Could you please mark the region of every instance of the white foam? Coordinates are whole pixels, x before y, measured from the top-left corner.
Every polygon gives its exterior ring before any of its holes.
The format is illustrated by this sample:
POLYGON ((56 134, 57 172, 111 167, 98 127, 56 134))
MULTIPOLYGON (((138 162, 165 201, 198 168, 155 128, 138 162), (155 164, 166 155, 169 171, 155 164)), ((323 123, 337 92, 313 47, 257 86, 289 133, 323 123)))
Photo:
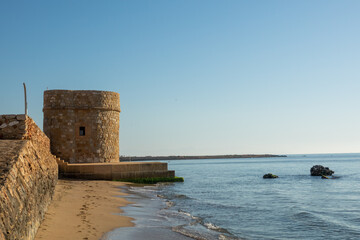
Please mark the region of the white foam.
POLYGON ((209 229, 213 230, 217 230, 221 229, 221 228, 215 225, 216 224, 208 223, 204 223, 205 226, 209 229))

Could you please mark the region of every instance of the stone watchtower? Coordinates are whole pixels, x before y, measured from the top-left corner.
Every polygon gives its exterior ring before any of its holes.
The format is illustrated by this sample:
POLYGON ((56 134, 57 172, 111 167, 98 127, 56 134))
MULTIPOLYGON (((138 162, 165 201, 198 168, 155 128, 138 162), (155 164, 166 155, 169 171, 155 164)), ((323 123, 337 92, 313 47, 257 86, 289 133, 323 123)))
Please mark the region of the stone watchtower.
POLYGON ((91 91, 83 90, 79 91, 63 90, 48 90, 44 92, 44 118, 43 129, 46 135, 50 138, 51 146, 51 152, 58 157, 70 163, 90 163, 119 162, 119 124, 120 102, 119 94, 114 92, 104 91, 91 91))

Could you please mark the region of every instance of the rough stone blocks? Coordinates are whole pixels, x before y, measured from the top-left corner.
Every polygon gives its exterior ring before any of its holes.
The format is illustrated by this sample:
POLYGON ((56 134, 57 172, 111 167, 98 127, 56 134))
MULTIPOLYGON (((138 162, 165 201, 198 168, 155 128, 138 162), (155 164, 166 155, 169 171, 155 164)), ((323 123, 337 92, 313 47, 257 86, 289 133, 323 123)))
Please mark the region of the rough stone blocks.
POLYGON ((59 90, 49 90, 44 92, 44 131, 51 141, 51 149, 52 153, 69 163, 96 163, 119 162, 119 124, 120 102, 119 94, 114 92, 102 91, 81 91, 59 90))

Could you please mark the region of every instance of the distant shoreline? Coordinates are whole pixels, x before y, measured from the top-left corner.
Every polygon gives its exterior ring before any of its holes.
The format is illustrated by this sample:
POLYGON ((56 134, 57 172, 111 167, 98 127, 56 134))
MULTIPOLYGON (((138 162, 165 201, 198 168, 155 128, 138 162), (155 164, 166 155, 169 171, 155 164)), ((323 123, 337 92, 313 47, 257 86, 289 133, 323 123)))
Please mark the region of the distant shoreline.
POLYGON ((181 160, 200 159, 223 159, 244 158, 264 158, 283 157, 287 157, 286 155, 282 155, 262 154, 247 154, 239 155, 236 154, 232 155, 213 155, 193 156, 125 156, 119 157, 120 161, 144 161, 165 160, 181 160))

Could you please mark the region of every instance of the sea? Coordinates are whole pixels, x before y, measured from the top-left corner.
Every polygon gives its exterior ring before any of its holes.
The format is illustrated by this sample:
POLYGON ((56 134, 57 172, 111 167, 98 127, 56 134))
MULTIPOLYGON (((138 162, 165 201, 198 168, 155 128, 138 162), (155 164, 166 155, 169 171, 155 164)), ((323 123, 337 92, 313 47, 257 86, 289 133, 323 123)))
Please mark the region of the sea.
POLYGON ((134 218, 135 228, 119 228, 108 233, 104 239, 109 240, 144 239, 151 240, 168 239, 172 240, 193 239, 207 240, 224 239, 306 239, 312 240, 335 239, 360 239, 360 154, 304 154, 275 158, 220 159, 202 160, 178 160, 168 161, 169 169, 176 170, 176 175, 185 178, 184 183, 174 183, 140 186, 131 185, 121 190, 129 193, 128 199, 134 203, 123 208, 123 214, 134 218), (310 168, 314 165, 322 165, 335 171, 335 179, 324 179, 320 177, 310 176, 310 168), (272 173, 280 176, 275 179, 262 179, 265 173, 272 173))

